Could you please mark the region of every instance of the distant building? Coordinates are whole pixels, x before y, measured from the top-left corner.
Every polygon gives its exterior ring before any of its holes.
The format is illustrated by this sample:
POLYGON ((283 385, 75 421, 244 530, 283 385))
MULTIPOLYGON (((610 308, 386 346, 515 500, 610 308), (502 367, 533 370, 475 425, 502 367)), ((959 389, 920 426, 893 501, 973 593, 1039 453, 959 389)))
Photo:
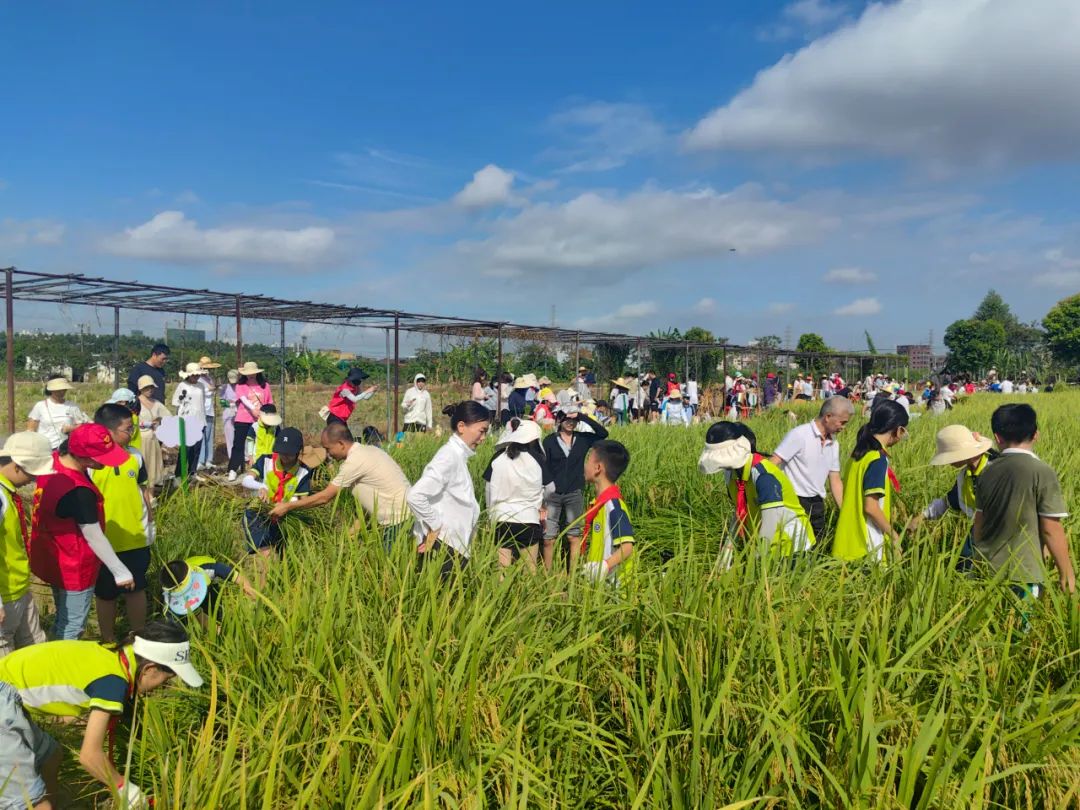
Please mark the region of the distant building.
POLYGON ((354 353, 338 349, 325 349, 323 350, 319 350, 319 353, 330 356, 332 358, 337 361, 354 362, 357 358, 356 354, 354 353))
POLYGON ((898 355, 907 357, 909 366, 914 369, 932 369, 934 366, 934 357, 930 346, 926 344, 909 344, 905 345, 898 345, 895 350, 898 355))
POLYGON ((206 342, 206 330, 172 328, 166 328, 166 343, 172 346, 179 346, 191 344, 201 344, 206 342))

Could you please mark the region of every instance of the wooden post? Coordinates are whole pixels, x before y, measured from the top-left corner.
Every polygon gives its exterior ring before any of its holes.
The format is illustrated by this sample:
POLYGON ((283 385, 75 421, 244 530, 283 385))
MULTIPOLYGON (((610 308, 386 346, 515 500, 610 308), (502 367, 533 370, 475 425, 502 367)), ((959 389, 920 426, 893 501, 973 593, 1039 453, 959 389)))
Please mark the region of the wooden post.
POLYGON ((393 376, 394 396, 393 423, 393 430, 395 439, 399 431, 399 410, 396 406, 400 399, 399 391, 400 383, 400 314, 395 312, 394 325, 394 363, 393 376))
POLYGON ((119 354, 120 332, 120 310, 119 306, 114 306, 114 334, 113 357, 113 385, 114 389, 119 388, 120 375, 119 372, 119 354))
POLYGON ((13 339, 14 335, 13 324, 13 267, 5 268, 6 337, 7 410, 8 433, 15 433, 15 368, 13 339))

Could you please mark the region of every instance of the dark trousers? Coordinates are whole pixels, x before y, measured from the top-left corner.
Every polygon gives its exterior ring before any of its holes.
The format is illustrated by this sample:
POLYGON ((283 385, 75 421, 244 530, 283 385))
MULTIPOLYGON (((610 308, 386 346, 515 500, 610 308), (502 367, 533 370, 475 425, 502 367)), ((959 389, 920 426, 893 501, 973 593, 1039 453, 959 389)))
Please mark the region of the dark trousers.
MULTIPOLYGON (((193 446, 186 448, 187 458, 187 471, 189 475, 194 476, 197 471, 202 443, 202 440, 193 446)), ((180 453, 186 452, 182 448, 178 450, 178 455, 175 473, 178 478, 181 474, 180 453)))
POLYGON ((404 426, 404 432, 427 432, 427 427, 425 424, 417 423, 406 423, 404 426))
POLYGON ((418 554, 417 570, 422 571, 430 565, 438 565, 440 578, 445 582, 453 578, 468 565, 468 559, 450 547, 436 540, 433 547, 426 552, 418 554))
POLYGON ((826 554, 831 551, 832 540, 831 536, 827 537, 824 500, 821 496, 805 497, 799 496, 799 500, 808 517, 809 521, 814 533, 816 542, 814 548, 815 552, 826 554))
POLYGON ((233 444, 230 450, 228 470, 231 471, 242 472, 245 465, 245 447, 247 436, 251 423, 235 423, 233 444))
POLYGON ((326 420, 326 424, 328 425, 336 423, 347 425, 347 421, 341 418, 334 414, 329 414, 326 420))

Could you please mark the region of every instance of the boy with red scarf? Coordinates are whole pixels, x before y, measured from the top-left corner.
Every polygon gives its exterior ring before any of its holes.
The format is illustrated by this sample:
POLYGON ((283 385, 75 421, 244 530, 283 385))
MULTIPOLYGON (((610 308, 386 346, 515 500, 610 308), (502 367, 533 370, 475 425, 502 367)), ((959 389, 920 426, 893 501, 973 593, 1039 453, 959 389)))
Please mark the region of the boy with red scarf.
POLYGON ((56 610, 53 636, 58 639, 77 639, 83 631, 91 606, 100 566, 105 563, 119 589, 131 590, 135 583, 131 573, 118 557, 104 532, 105 520, 102 495, 89 476, 88 471, 125 464, 130 454, 117 444, 105 427, 94 423, 76 427, 54 455, 54 474, 42 479, 35 493, 29 554, 32 572, 52 587, 56 610))
POLYGON ((628 466, 630 459, 629 453, 621 443, 611 440, 602 440, 593 444, 585 460, 585 480, 595 486, 597 498, 586 513, 582 557, 586 561, 582 572, 589 578, 597 581, 609 579, 616 585, 627 580, 633 573, 634 534, 628 513, 616 483, 628 466))
MULTIPOLYGON (((297 428, 283 428, 278 433, 274 442, 272 454, 260 456, 242 481, 243 488, 256 492, 263 502, 272 505, 296 500, 310 492, 310 469, 299 461, 303 446, 303 436, 297 428)), ((280 554, 283 536, 280 524, 262 511, 249 508, 244 513, 244 526, 250 552, 268 558, 276 550, 280 554)))

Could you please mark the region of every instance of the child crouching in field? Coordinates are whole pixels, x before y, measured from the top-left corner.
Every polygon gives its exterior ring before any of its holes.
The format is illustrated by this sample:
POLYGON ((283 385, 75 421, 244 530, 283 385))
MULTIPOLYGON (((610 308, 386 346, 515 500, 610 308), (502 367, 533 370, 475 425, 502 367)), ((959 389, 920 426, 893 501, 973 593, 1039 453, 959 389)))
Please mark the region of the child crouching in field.
MULTIPOLYGON (((976 504, 975 492, 978 480, 990 462, 998 457, 998 453, 992 449, 992 440, 971 431, 962 425, 950 425, 938 431, 936 439, 937 452, 930 462, 932 466, 949 465, 958 470, 954 485, 944 497, 934 500, 921 514, 914 517, 908 524, 908 530, 913 531, 925 520, 937 520, 951 511, 959 512, 969 519, 974 519, 976 504)), ((971 531, 969 531, 960 553, 957 570, 970 571, 973 556, 971 531)))
POLYGON ((1046 577, 1042 552, 1044 548, 1057 567, 1060 588, 1069 593, 1075 592, 1075 577, 1062 520, 1069 515, 1056 472, 1031 451, 1038 437, 1037 414, 1028 404, 1009 404, 997 408, 992 417, 991 426, 1002 455, 990 464, 982 474, 977 485, 973 537, 974 560, 987 566, 994 575, 1000 574, 1021 599, 1039 597, 1046 577))
POLYGON ((629 465, 630 455, 620 442, 604 439, 593 444, 586 457, 584 467, 585 481, 594 485, 598 496, 585 514, 585 532, 581 554, 585 562, 583 573, 592 580, 609 580, 616 585, 629 579, 633 575, 634 535, 628 512, 622 499, 617 482, 629 465))
MULTIPOLYGON (((243 487, 256 493, 263 502, 272 505, 297 499, 310 492, 310 469, 299 461, 303 447, 303 436, 297 428, 284 428, 275 437, 271 454, 258 457, 242 482, 243 487)), ((244 527, 250 553, 257 555, 260 563, 265 563, 276 550, 280 554, 282 550, 283 536, 280 524, 262 511, 250 508, 244 513, 244 527)))
POLYGON ((193 615, 205 628, 209 618, 217 618, 217 608, 221 585, 225 583, 232 583, 240 587, 246 596, 255 599, 255 591, 250 582, 234 567, 208 556, 193 556, 186 559, 169 561, 162 569, 159 576, 166 613, 170 618, 183 619, 193 615))
MULTIPOLYGON (((815 543, 815 536, 808 517, 787 475, 757 450, 754 433, 742 423, 718 422, 711 426, 706 437, 706 446, 699 459, 699 470, 708 475, 724 471, 728 490, 736 509, 735 535, 746 541, 752 530, 760 542, 761 554, 774 557, 789 557, 809 551, 815 543)), ((721 552, 721 567, 729 567, 732 550, 727 542, 721 552)))

